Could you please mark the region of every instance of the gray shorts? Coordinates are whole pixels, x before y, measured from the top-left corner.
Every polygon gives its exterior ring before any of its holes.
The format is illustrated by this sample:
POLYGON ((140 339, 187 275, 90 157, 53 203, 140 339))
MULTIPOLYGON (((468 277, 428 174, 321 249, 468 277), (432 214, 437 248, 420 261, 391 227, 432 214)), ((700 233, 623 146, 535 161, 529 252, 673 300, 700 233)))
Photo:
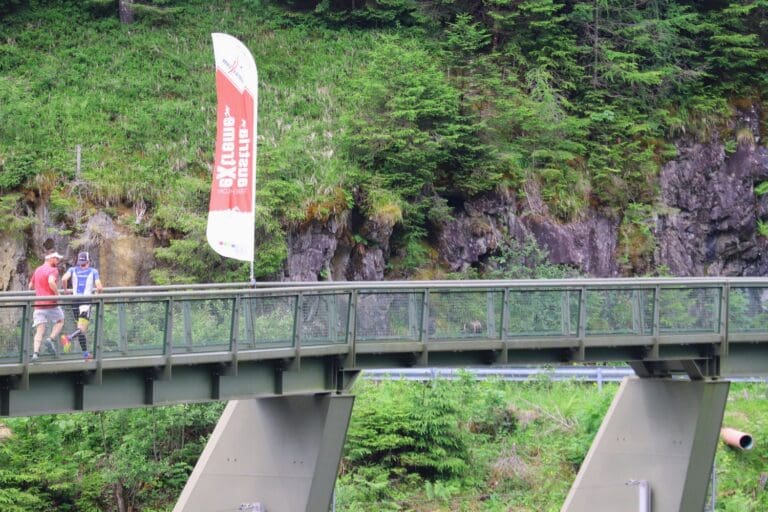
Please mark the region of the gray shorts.
POLYGON ((54 323, 64 320, 64 314, 61 307, 57 305, 57 307, 41 309, 35 309, 33 313, 33 327, 49 322, 54 323))

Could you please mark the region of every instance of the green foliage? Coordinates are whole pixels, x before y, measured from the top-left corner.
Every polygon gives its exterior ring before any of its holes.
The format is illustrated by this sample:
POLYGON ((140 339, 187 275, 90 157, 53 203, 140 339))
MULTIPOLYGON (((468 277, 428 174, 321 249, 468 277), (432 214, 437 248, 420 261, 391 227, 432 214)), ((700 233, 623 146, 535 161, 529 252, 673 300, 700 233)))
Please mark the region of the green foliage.
POLYGON ((0 500, 3 510, 32 510, 95 511, 116 508, 113 501, 118 493, 129 507, 136 509, 165 509, 178 495, 222 409, 220 404, 212 404, 52 416, 12 419, 5 422, 14 434, 0 443, 0 500))
POLYGON ((583 212, 587 204, 589 186, 585 179, 583 160, 585 147, 582 141, 585 135, 585 121, 569 113, 570 101, 555 87, 552 74, 544 68, 534 68, 525 75, 525 80, 522 84, 505 87, 501 92, 495 106, 497 114, 489 124, 496 136, 507 144, 510 152, 519 155, 519 166, 524 169, 524 179, 536 179, 541 185, 541 193, 552 213, 559 218, 566 220, 576 219, 583 212))
POLYGON ((625 211, 619 230, 619 237, 617 251, 617 259, 628 274, 640 275, 650 273, 653 254, 656 246, 656 241, 653 232, 656 221, 652 205, 630 203, 625 211))
POLYGON ((490 257, 486 269, 481 269, 482 276, 489 279, 548 279, 575 277, 575 270, 564 265, 556 265, 549 262, 547 251, 538 246, 532 236, 521 242, 514 239, 509 239, 505 237, 500 243, 496 250, 494 255, 490 257))
POLYGON ((763 181, 756 185, 754 190, 756 195, 760 196, 765 195, 768 191, 768 181, 763 181))
POLYGON ((711 47, 706 55, 706 61, 711 68, 712 79, 719 76, 729 76, 728 82, 721 85, 728 91, 742 96, 748 90, 764 91, 766 62, 768 58, 768 50, 765 45, 768 41, 768 31, 766 31, 765 18, 768 13, 768 3, 764 0, 753 0, 742 2, 728 2, 723 9, 712 11, 708 17, 710 22, 708 28, 711 34, 709 40, 711 47))
POLYGON ((375 175, 379 179, 381 187, 396 190, 404 197, 411 198, 418 196, 423 187, 433 182, 438 169, 449 157, 443 137, 447 135, 451 122, 459 113, 458 92, 451 87, 433 59, 413 42, 390 39, 370 54, 367 75, 356 84, 356 102, 365 114, 352 116, 346 120, 351 128, 346 135, 345 146, 351 157, 365 170, 375 175))
POLYGON ((406 216, 404 217, 403 228, 394 231, 391 241, 396 250, 396 255, 390 262, 390 271, 395 275, 406 277, 412 276, 421 269, 427 267, 434 259, 434 251, 427 242, 427 232, 423 225, 427 214, 424 210, 430 207, 430 202, 426 200, 418 203, 405 205, 406 216))
MULTIPOLYGON (((756 449, 748 451, 737 451, 721 443, 718 448, 715 460, 718 481, 717 502, 718 510, 733 511, 739 510, 756 512, 768 508, 768 495, 762 491, 761 480, 767 460, 765 451, 756 444, 756 449)), ((768 434, 768 420, 764 414, 763 403, 767 396, 765 384, 732 384, 722 425, 752 434, 756 441, 768 434)))
POLYGON ((27 229, 31 228, 34 223, 34 219, 23 215, 20 211, 20 202, 22 197, 17 194, 0 195, 0 233, 17 237, 23 237, 27 229))
MULTIPOLYGON (((525 384, 494 381, 478 381, 464 372, 456 381, 438 381, 428 384, 399 381, 386 381, 378 384, 362 381, 355 385, 357 398, 343 463, 344 471, 337 486, 337 505, 340 510, 399 510, 405 508, 503 511, 511 500, 529 510, 550 510, 559 507, 581 461, 585 455, 613 395, 614 387, 598 393, 593 387, 574 383, 556 384, 545 378, 525 384), (428 438, 441 432, 450 439, 456 439, 454 425, 458 425, 460 435, 469 449, 462 455, 468 464, 460 473, 424 479, 423 474, 391 466, 400 451, 413 446, 409 435, 415 428, 407 426, 414 420, 413 402, 424 410, 417 415, 428 422, 415 430, 426 430, 428 438), (425 394, 436 395, 429 400, 421 396, 425 394), (439 416, 448 412, 448 422, 439 416)), ((421 449, 433 452, 432 446, 426 443, 421 449)))
POLYGON ((475 57, 477 53, 488 45, 491 41, 491 34, 478 22, 473 22, 472 16, 467 13, 461 13, 456 16, 455 22, 448 24, 446 31, 447 38, 445 43, 449 50, 454 52, 463 59, 471 59, 475 57))
POLYGON ((162 267, 151 270, 154 281, 159 284, 206 282, 237 282, 248 281, 248 263, 221 259, 208 245, 201 244, 195 237, 171 240, 170 246, 156 249, 155 256, 160 262, 165 263, 162 267))
POLYGON ((315 13, 325 20, 335 24, 341 24, 356 25, 364 27, 381 27, 401 25, 412 25, 424 20, 419 11, 417 2, 413 0, 375 0, 358 4, 337 0, 320 0, 315 7, 315 13))
POLYGON ((445 383, 436 380, 423 390, 397 382, 385 382, 380 385, 381 399, 378 403, 360 407, 357 416, 351 423, 348 435, 350 442, 346 457, 351 464, 362 465, 379 464, 396 474, 402 470, 412 471, 427 479, 460 474, 468 469, 466 441, 458 422, 458 410, 448 397, 445 383))
POLYGON ((404 205, 403 200, 397 193, 388 190, 376 188, 368 190, 367 195, 361 206, 363 211, 367 217, 384 226, 393 226, 398 223, 402 222, 403 218, 404 205))
MULTIPOLYGON (((441 383, 440 395, 454 404, 459 411, 459 419, 468 441, 471 467, 460 476, 423 481, 408 472, 394 472, 387 465, 349 463, 349 455, 364 439, 349 437, 343 472, 337 486, 337 508, 346 511, 419 509, 426 510, 477 510, 496 512, 507 510, 511 501, 523 510, 558 510, 599 427, 617 388, 611 384, 600 391, 593 385, 574 382, 552 382, 545 376, 526 383, 511 383, 495 381, 476 381, 464 373, 455 381, 441 383)), ((760 476, 766 462, 764 452, 758 449, 746 452, 735 451, 720 443, 716 453, 718 510, 763 510, 766 506, 766 494, 760 491, 760 476)), ((768 420, 763 405, 767 387, 763 384, 733 384, 723 424, 751 433, 756 439, 763 439, 768 420)), ((360 410, 365 410, 367 415, 375 415, 376 404, 383 403, 381 423, 392 412, 392 393, 414 393, 407 388, 425 389, 423 384, 410 382, 372 384, 363 380, 355 386, 357 397, 353 421, 360 410)), ((396 412, 393 421, 399 424, 404 414, 396 412)), ((378 432, 370 431, 368 435, 380 437, 378 432)))
POLYGON ((761 219, 757 219, 757 231, 759 235, 764 237, 768 237, 768 222, 765 221, 761 219))

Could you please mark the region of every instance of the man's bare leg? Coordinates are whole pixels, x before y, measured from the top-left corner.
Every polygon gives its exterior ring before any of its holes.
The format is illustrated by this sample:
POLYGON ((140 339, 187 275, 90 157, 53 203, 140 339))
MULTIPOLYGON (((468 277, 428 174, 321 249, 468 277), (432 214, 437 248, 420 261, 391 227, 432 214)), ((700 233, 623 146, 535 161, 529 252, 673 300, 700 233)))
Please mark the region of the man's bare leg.
POLYGON ((58 320, 60 321, 56 322, 52 328, 50 338, 56 340, 62 329, 64 324, 64 320, 58 320))
POLYGON ((40 348, 42 341, 43 335, 46 327, 46 323, 44 322, 37 325, 34 337, 33 350, 34 354, 39 354, 40 348))

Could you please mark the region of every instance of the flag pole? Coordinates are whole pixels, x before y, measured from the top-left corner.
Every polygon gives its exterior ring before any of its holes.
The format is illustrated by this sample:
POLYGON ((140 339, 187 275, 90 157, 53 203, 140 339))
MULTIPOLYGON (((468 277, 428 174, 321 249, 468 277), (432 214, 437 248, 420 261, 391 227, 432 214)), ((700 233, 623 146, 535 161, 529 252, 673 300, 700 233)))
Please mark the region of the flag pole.
MULTIPOLYGON (((252 166, 252 208, 254 225, 250 228, 255 232, 256 194, 257 164, 258 148, 258 70, 254 66, 254 70, 256 77, 254 88, 253 117, 254 117, 253 130, 253 143, 252 147, 253 151, 252 166)), ((254 275, 255 253, 255 234, 253 240, 254 247, 252 249, 252 255, 250 263, 250 284, 254 287, 256 283, 254 275)))

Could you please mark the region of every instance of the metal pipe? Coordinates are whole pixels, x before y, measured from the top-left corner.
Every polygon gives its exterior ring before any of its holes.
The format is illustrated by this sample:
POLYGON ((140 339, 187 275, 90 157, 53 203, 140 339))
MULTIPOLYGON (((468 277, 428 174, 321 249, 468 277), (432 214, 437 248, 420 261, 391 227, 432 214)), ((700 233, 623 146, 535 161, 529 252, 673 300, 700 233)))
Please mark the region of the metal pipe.
POLYGON ((651 512, 651 490, 649 482, 646 480, 633 480, 628 480, 627 485, 638 487, 638 512, 651 512))
POLYGON ((751 450, 754 444, 752 435, 739 431, 735 429, 726 427, 727 428, 721 428, 720 436, 726 444, 734 448, 741 450, 751 450))

